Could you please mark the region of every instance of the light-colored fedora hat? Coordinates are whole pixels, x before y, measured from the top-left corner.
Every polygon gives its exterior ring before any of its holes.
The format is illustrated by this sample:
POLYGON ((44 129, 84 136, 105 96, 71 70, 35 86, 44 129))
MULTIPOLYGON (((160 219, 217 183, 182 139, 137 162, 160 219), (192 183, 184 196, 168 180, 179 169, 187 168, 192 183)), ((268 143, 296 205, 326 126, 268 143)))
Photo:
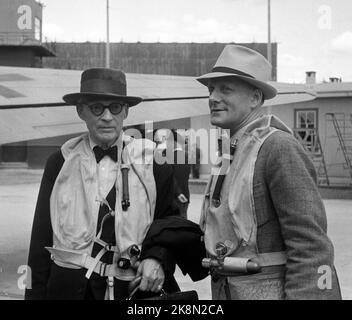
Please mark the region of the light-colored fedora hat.
POLYGON ((111 99, 126 102, 130 107, 136 105, 142 101, 142 97, 127 96, 127 86, 125 73, 119 70, 104 68, 92 68, 84 71, 81 76, 80 92, 68 94, 62 97, 67 104, 76 105, 82 97, 88 100, 99 99, 111 99))
POLYGON ((272 68, 271 64, 268 62, 266 58, 256 51, 243 46, 235 45, 226 45, 215 64, 211 72, 196 78, 200 83, 207 86, 209 79, 224 77, 236 77, 260 89, 263 93, 265 99, 270 99, 275 97, 277 93, 277 90, 266 82, 270 81, 272 68))

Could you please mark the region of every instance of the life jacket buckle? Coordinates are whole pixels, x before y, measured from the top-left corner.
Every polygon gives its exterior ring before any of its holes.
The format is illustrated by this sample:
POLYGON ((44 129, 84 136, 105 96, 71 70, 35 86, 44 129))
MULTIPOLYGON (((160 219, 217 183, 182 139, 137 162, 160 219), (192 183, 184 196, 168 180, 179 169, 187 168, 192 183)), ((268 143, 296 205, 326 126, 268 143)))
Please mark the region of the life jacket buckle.
POLYGON ((122 207, 123 211, 127 211, 127 209, 128 209, 130 205, 130 201, 127 199, 123 199, 121 203, 122 203, 122 207))
POLYGON ((112 277, 108 277, 107 279, 107 283, 109 287, 114 287, 114 279, 112 277))
POLYGON ((103 247, 108 251, 112 251, 112 248, 114 245, 110 243, 108 243, 103 247))
POLYGON ((220 199, 212 198, 212 202, 215 208, 218 208, 221 204, 221 200, 220 199))
POLYGON ((104 276, 105 274, 107 264, 105 263, 101 263, 99 270, 99 274, 100 276, 104 276))
POLYGON ((129 259, 125 258, 121 258, 117 261, 117 265, 120 269, 127 270, 131 265, 131 263, 129 259))
POLYGON ((138 246, 137 245, 133 245, 129 248, 129 252, 130 256, 134 257, 138 257, 140 254, 140 250, 138 246))

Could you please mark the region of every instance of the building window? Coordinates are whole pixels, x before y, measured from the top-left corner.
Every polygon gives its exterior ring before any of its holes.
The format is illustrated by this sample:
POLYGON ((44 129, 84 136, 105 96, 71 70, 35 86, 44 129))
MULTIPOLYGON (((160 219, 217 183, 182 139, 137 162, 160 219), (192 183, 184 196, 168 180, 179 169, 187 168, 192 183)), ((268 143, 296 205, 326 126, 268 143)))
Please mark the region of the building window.
POLYGON ((294 131, 296 137, 308 151, 315 152, 319 151, 319 147, 317 144, 317 134, 318 129, 317 110, 295 110, 295 127, 294 131))
POLYGON ((35 39, 39 41, 41 41, 41 20, 36 17, 35 20, 35 39))

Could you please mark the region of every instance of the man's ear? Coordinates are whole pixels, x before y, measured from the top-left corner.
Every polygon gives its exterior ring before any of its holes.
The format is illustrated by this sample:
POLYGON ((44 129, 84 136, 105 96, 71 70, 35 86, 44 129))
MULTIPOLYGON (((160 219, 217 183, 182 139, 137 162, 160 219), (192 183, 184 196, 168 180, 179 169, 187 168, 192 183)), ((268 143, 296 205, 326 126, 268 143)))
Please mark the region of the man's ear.
POLYGON ((127 118, 129 110, 129 106, 125 106, 124 109, 124 120, 127 118))
POLYGON ((81 104, 77 104, 76 106, 76 110, 79 117, 83 120, 84 120, 83 115, 83 110, 84 106, 81 104))
POLYGON ((251 108, 254 109, 257 107, 262 104, 263 99, 263 95, 262 91, 258 89, 254 89, 251 99, 251 108))

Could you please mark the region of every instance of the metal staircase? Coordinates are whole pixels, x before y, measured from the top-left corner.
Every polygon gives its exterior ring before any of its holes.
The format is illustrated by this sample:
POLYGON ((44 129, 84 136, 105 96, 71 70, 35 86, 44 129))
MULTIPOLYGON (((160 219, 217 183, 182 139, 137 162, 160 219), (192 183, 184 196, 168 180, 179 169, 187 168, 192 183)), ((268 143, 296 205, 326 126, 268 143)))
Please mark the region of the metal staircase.
POLYGON ((330 185, 329 177, 328 175, 326 163, 324 158, 324 154, 318 133, 318 129, 313 129, 297 128, 293 130, 295 136, 302 145, 306 151, 310 156, 315 167, 317 174, 317 181, 318 185, 330 185))
POLYGON ((337 113, 327 113, 326 115, 327 119, 332 121, 334 128, 336 132, 340 147, 341 150, 345 161, 345 167, 348 171, 352 180, 352 136, 349 136, 348 128, 349 129, 351 129, 352 125, 352 114, 350 115, 350 119, 351 125, 347 126, 344 117, 342 119, 337 117, 337 113))

